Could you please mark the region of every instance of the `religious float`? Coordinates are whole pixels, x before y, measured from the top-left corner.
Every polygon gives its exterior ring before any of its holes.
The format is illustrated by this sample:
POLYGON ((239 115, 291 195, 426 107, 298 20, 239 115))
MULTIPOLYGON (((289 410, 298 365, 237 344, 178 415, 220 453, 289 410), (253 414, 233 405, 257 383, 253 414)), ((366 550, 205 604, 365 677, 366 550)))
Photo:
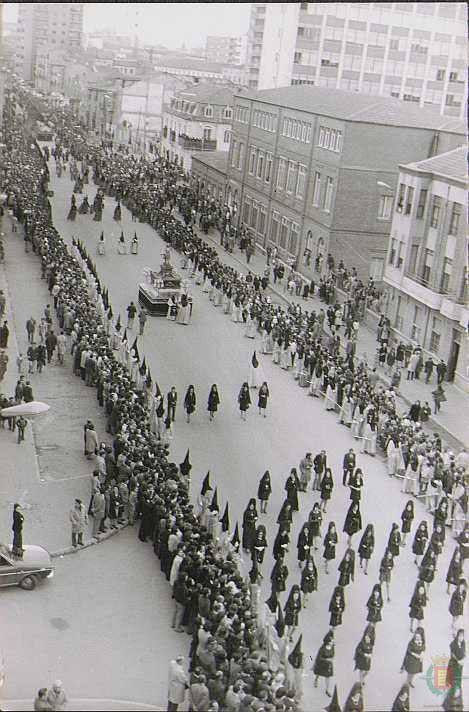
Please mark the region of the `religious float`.
POLYGON ((180 298, 184 291, 181 278, 170 263, 170 251, 169 246, 162 254, 163 261, 158 272, 155 271, 150 268, 145 268, 143 272, 146 281, 139 284, 139 293, 138 300, 140 305, 152 316, 166 316, 168 311, 168 301, 173 297, 175 302, 179 302, 180 298))

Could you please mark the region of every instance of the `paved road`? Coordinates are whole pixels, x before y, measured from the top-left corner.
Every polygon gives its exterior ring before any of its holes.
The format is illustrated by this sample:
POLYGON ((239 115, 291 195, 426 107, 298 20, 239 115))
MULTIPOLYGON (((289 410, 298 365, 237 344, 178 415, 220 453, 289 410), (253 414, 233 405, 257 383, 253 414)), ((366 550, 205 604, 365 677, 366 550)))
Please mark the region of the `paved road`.
MULTIPOLYGON (((272 394, 268 419, 260 419, 253 406, 245 423, 240 420, 236 399, 241 382, 246 379, 254 343, 243 337, 243 329, 214 308, 198 287, 193 284, 194 313, 190 326, 173 324, 164 319, 150 319, 139 347, 164 392, 175 384, 181 401, 189 382, 195 385, 198 398, 197 412, 193 423, 186 425, 179 405, 172 451, 173 460, 180 463, 188 446, 191 450, 193 495, 199 491, 202 479, 208 469, 219 488, 220 508, 229 500, 231 521, 240 520, 248 499, 256 494, 258 479, 267 467, 271 470, 274 487, 269 514, 260 518, 267 524, 270 544, 276 532, 275 519, 284 496, 283 484, 290 468, 297 465, 306 450, 327 449, 336 478, 336 487, 327 520, 334 517, 341 532, 348 501, 348 492, 340 484, 340 466, 343 453, 354 444, 349 432, 336 424, 336 416, 325 413, 322 403, 309 398, 295 385, 291 375, 282 371, 264 356, 260 359, 272 394), (205 400, 212 382, 218 383, 221 399, 221 410, 214 423, 208 423, 205 400)), ((72 186, 69 178, 53 178, 51 187, 56 193, 52 200, 55 225, 68 242, 73 235, 81 238, 91 254, 95 254, 98 237, 102 228, 107 238, 107 255, 95 259, 102 282, 109 288, 114 311, 123 313, 129 301, 137 298, 137 285, 145 266, 158 267, 163 243, 148 225, 132 223, 125 208, 121 226, 112 221, 114 201, 106 197, 103 223, 95 223, 87 216, 79 216, 75 224, 66 221, 72 186), (116 242, 122 226, 127 237, 137 230, 141 244, 140 255, 117 256, 116 242)), ((379 562, 393 521, 399 521, 405 502, 397 481, 388 481, 381 460, 360 456, 359 461, 367 477, 362 509, 363 523, 374 522, 376 526, 376 549, 366 578, 358 569, 355 583, 346 593, 347 607, 343 624, 336 633, 335 672, 342 702, 356 677, 353 668, 353 653, 366 623, 365 603, 377 577, 379 562)), ((394 573, 391 603, 384 608, 383 621, 378 627, 372 667, 366 686, 366 707, 371 710, 388 709, 403 679, 399 670, 409 637, 408 607, 417 572, 408 546, 401 553, 394 573)), ((433 657, 448 652, 450 621, 444 578, 453 547, 450 536, 447 549, 442 556, 438 580, 433 584, 426 619, 427 650, 424 669, 431 665, 433 657)), ((323 574, 320 551, 317 560, 320 576, 319 590, 301 617, 305 659, 314 656, 328 627, 327 607, 338 573, 323 574)), ((291 549, 289 586, 300 580, 296 563, 296 536, 312 505, 314 496, 302 495, 300 513, 295 516, 291 549)), ((412 708, 438 707, 440 700, 428 688, 424 680, 418 680, 412 698, 412 708)), ((312 675, 308 670, 305 680, 305 709, 320 709, 326 701, 323 691, 312 689, 312 675)), ((273 560, 267 555, 263 569, 267 582, 273 560)), ((342 557, 346 542, 341 535, 337 555, 337 564, 342 557)), ((426 515, 417 504, 416 523, 426 515)), ((95 189, 90 185, 89 198, 94 198, 95 189)))

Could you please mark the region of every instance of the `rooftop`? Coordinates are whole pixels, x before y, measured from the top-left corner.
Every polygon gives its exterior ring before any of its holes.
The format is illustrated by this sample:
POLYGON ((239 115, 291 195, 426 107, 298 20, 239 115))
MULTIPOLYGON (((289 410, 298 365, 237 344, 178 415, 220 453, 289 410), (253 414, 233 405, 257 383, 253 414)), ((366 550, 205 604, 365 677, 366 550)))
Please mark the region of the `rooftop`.
POLYGON ((221 85, 215 85, 206 83, 192 86, 191 87, 177 92, 175 99, 183 99, 190 102, 226 106, 231 106, 233 102, 234 91, 233 88, 221 85))
POLYGON ((215 63, 200 61, 194 61, 193 57, 188 56, 187 58, 176 58, 178 57, 165 58, 155 61, 155 68, 161 66, 170 67, 176 69, 183 69, 209 72, 222 74, 224 70, 231 68, 239 70, 241 68, 237 65, 232 65, 220 63, 215 63))
POLYGON ((468 178, 467 150, 467 146, 465 145, 452 150, 421 161, 410 163, 401 167, 410 169, 431 173, 448 178, 456 179, 466 183, 468 178))
POLYGON ((443 116, 431 108, 421 107, 392 98, 368 95, 334 89, 300 85, 249 92, 244 92, 241 97, 257 101, 343 120, 358 122, 439 130, 466 135, 466 124, 459 119, 443 116))
POLYGON ((196 159, 200 162, 205 164, 210 167, 219 171, 225 173, 227 169, 228 151, 197 151, 192 153, 192 160, 196 159))

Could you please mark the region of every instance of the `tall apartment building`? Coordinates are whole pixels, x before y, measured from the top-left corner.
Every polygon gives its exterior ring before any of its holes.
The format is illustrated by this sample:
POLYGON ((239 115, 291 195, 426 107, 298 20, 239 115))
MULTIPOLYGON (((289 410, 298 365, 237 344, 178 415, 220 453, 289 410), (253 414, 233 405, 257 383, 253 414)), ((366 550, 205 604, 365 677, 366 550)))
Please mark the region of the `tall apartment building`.
POLYGON ((246 44, 247 40, 246 36, 207 36, 206 40, 205 55, 208 62, 239 65, 245 63, 246 57, 246 44))
POLYGON ((15 61, 16 72, 27 81, 35 81, 37 51, 39 46, 48 45, 55 49, 68 51, 81 49, 83 36, 83 11, 84 3, 20 3, 18 7, 17 34, 17 47, 15 61))
POLYGON ((384 278, 389 291, 387 313, 398 337, 418 343, 436 361, 443 359, 448 365, 447 377, 462 386, 469 392, 469 344, 468 327, 469 321, 467 192, 468 188, 467 145, 429 159, 400 166, 397 197, 395 202, 388 255, 384 278))
POLYGON ((443 116, 432 110, 385 97, 374 97, 337 90, 303 86, 291 86, 277 89, 239 93, 234 97, 233 126, 228 162, 226 195, 228 204, 237 205, 241 223, 250 229, 256 242, 263 247, 276 246, 282 259, 296 261, 301 272, 309 279, 317 279, 323 271, 327 253, 357 269, 362 279, 371 276, 379 280, 382 276, 391 226, 393 198, 396 191, 399 164, 421 160, 462 145, 466 140, 466 122, 443 116))
POLYGON ((390 96, 422 106, 433 105, 444 115, 465 117, 467 109, 467 4, 453 2, 312 3, 253 3, 249 28, 247 65, 250 88, 265 89, 298 84, 305 84, 375 95, 390 96))
POLYGON ((3 68, 4 64, 3 47, 3 35, 4 31, 3 22, 3 2, 0 2, 0 127, 2 120, 3 115, 4 95, 5 73, 3 68))

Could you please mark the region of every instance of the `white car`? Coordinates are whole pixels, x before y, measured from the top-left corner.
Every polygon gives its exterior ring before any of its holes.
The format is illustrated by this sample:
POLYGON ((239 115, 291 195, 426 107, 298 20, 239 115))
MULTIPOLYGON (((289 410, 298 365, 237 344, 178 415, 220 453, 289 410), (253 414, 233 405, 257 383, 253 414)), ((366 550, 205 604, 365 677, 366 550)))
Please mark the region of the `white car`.
POLYGON ((54 569, 49 553, 40 546, 28 545, 23 546, 23 557, 21 558, 14 556, 7 546, 0 544, 0 587, 12 586, 17 585, 26 590, 33 590, 39 581, 48 578, 52 578, 54 573, 54 569))

